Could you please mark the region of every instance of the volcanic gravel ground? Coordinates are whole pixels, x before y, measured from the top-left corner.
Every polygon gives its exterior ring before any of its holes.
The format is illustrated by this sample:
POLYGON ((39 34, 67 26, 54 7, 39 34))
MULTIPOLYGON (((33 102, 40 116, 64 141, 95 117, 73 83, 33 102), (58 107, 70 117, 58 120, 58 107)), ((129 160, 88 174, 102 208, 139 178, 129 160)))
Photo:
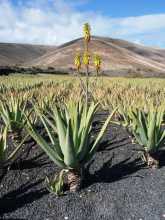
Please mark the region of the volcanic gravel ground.
MULTIPOLYGON (((47 191, 44 184, 44 180, 46 175, 50 176, 59 170, 47 157, 40 148, 34 145, 33 147, 27 146, 29 153, 25 151, 21 158, 10 169, 3 177, 0 183, 0 219, 53 220, 63 220, 61 219, 75 220, 161 220, 165 219, 165 159, 161 159, 161 168, 157 170, 147 169, 142 162, 139 154, 137 150, 139 146, 132 143, 127 133, 122 127, 111 125, 108 130, 95 156, 86 169, 86 175, 82 190, 77 193, 72 193, 66 192, 66 194, 59 198, 47 191)), ((99 126, 95 123, 95 130, 99 126)))

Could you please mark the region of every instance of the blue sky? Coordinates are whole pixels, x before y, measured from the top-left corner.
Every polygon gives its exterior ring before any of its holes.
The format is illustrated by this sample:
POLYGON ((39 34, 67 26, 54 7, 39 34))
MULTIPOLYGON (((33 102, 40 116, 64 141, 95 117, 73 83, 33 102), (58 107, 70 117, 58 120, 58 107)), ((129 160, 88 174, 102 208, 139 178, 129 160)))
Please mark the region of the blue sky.
POLYGON ((95 0, 0 0, 0 42, 13 42, 26 43, 49 44, 54 44, 58 45, 74 39, 81 36, 83 23, 89 22, 92 28, 92 34, 97 35, 123 39, 140 44, 149 46, 165 48, 165 0, 95 0))
POLYGON ((80 7, 84 10, 87 10, 89 7, 89 9, 99 11, 105 15, 109 16, 118 17, 138 16, 142 15, 151 14, 165 13, 165 1, 163 0, 101 0, 91 0, 85 5, 80 7))

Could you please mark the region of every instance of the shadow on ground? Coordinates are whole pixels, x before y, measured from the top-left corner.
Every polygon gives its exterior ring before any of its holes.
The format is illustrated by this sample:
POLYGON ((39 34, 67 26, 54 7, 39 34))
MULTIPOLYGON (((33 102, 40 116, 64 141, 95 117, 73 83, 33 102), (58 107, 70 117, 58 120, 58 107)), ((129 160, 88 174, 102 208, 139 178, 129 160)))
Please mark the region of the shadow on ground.
POLYGON ((43 180, 40 180, 34 183, 29 183, 24 184, 17 189, 9 192, 10 193, 5 194, 1 199, 0 197, 0 216, 1 216, 6 213, 15 211, 16 210, 21 207, 25 206, 25 204, 31 203, 39 199, 44 195, 48 193, 48 191, 47 190, 43 188, 42 189, 34 190, 29 192, 27 191, 34 187, 35 187, 40 184, 41 184, 43 180))
POLYGON ((127 137, 125 138, 123 138, 119 140, 115 140, 115 136, 114 138, 114 142, 111 138, 110 142, 109 140, 106 140, 101 143, 100 144, 98 151, 98 152, 102 151, 101 152, 107 151, 111 151, 111 150, 119 148, 131 143, 130 139, 129 141, 127 137), (126 141, 128 142, 125 142, 126 141))
POLYGON ((20 169, 18 170, 31 169, 36 168, 47 165, 51 164, 51 162, 49 159, 48 161, 46 157, 43 156, 46 156, 45 153, 42 153, 30 159, 20 159, 13 163, 10 167, 11 170, 15 170, 20 169))
POLYGON ((160 149, 157 155, 156 154, 156 159, 160 160, 159 161, 159 163, 160 167, 164 167, 165 165, 165 151, 163 148, 161 151, 160 149))
MULTIPOLYGON (((120 180, 124 178, 127 178, 134 173, 135 173, 139 170, 146 167, 145 166, 143 162, 142 162, 140 158, 135 159, 134 161, 128 162, 131 158, 128 158, 124 160, 117 164, 113 165, 112 166, 112 162, 113 156, 112 158, 105 163, 104 163, 102 167, 93 174, 90 174, 89 169, 93 161, 86 167, 85 176, 85 180, 83 184, 83 188, 88 187, 93 184, 96 183, 109 183, 114 182, 120 180)), ((143 176, 137 175, 133 176, 143 178, 143 176)))

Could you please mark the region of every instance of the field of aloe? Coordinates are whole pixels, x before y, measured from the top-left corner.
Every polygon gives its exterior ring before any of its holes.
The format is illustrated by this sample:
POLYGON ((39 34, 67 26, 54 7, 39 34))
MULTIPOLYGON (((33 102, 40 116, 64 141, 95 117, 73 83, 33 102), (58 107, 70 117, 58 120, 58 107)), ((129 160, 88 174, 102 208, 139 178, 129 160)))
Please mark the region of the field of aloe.
POLYGON ((5 218, 28 219, 145 219, 150 220, 162 219, 164 214, 159 197, 163 195, 164 184, 162 184, 165 178, 163 170, 164 164, 164 150, 165 136, 164 123, 165 117, 164 113, 165 79, 110 78, 100 75, 101 59, 98 55, 94 55, 94 65, 96 69, 96 75, 90 76, 89 66, 90 60, 88 44, 90 42, 89 27, 87 23, 84 28, 85 51, 82 58, 80 54, 76 54, 75 61, 77 71, 74 76, 51 75, 12 75, 0 77, 0 183, 0 216, 5 218), (80 75, 82 60, 86 69, 85 76, 80 75), (158 207, 156 211, 152 212, 154 206, 158 207))
MULTIPOLYGON (((88 114, 91 114, 89 122, 91 127, 92 119, 96 110, 97 109, 108 110, 109 112, 113 112, 115 108, 113 123, 120 124, 127 128, 134 136, 139 143, 147 149, 150 148, 158 148, 164 140, 164 134, 161 127, 164 117, 164 99, 165 91, 164 87, 165 83, 164 79, 131 79, 98 77, 100 78, 91 77, 89 84, 89 94, 90 102, 98 104, 88 107, 88 105, 84 111, 83 96, 83 92, 78 78, 70 76, 53 76, 49 75, 33 76, 27 76, 13 75, 15 76, 1 77, 0 90, 0 100, 1 104, 0 109, 0 115, 2 123, 1 134, 2 149, 1 152, 1 158, 3 158, 3 151, 6 151, 6 142, 5 138, 9 132, 11 136, 19 136, 20 139, 20 133, 26 128, 28 123, 32 124, 34 126, 41 121, 48 130, 46 122, 53 129, 55 134, 57 132, 55 126, 58 126, 56 115, 59 115, 66 120, 67 115, 61 115, 64 109, 68 112, 73 123, 77 123, 77 116, 80 120, 79 124, 81 124, 81 117, 88 117, 88 114), (47 114, 55 120, 54 125, 49 121, 47 114), (59 113, 56 108, 60 108, 59 113), (53 117, 50 112, 54 113, 53 117), (91 109, 92 113, 89 112, 91 109)), ((74 126, 71 131, 74 133, 76 128, 74 126)), ((53 140, 49 132, 50 140, 53 140)), ((83 82, 83 76, 81 80, 83 82)))
POLYGON ((97 77, 91 77, 89 81, 89 104, 86 106, 83 101, 83 91, 81 84, 85 78, 81 77, 81 83, 76 76, 56 76, 48 75, 30 76, 13 75, 5 77, 1 77, 0 90, 0 107, 1 129, 1 150, 0 152, 1 164, 8 164, 11 159, 16 158, 17 151, 20 151, 22 146, 28 137, 30 136, 41 146, 54 162, 64 168, 69 167, 76 169, 82 164, 88 161, 87 157, 92 157, 95 147, 99 142, 109 122, 116 124, 123 125, 128 131, 132 135, 132 139, 139 143, 144 149, 143 159, 147 162, 149 166, 158 165, 158 161, 152 158, 151 155, 157 153, 158 148, 163 147, 165 134, 162 127, 164 120, 164 99, 165 91, 164 87, 165 83, 164 79, 133 79, 97 77), (96 112, 103 110, 112 113, 105 123, 96 143, 92 146, 90 142, 90 134, 92 126, 92 122, 96 112), (37 124, 42 124, 52 144, 50 145, 36 131, 37 124), (14 148, 12 154, 7 157, 6 153, 10 147, 7 141, 8 137, 12 137, 14 148), (67 159, 73 162, 65 162, 65 150, 68 151, 67 159), (68 142, 71 146, 71 149, 64 145, 68 142), (55 146, 59 146, 51 150, 51 146, 55 146), (74 151, 74 158, 70 157, 74 151), (81 154, 85 147, 85 153, 81 154))
MULTIPOLYGON (((165 82, 163 79, 128 79, 122 78, 94 77, 90 77, 89 84, 89 102, 87 106, 84 102, 82 89, 80 80, 75 76, 64 76, 42 75, 33 76, 9 75, 11 76, 1 77, 0 86, 0 124, 1 122, 0 147, 1 181, 4 183, 5 177, 8 172, 12 172, 12 167, 20 161, 21 155, 29 151, 31 144, 35 145, 38 149, 41 148, 56 165, 60 167, 57 172, 49 172, 44 175, 44 187, 59 196, 65 194, 67 190, 76 191, 84 187, 83 182, 86 175, 86 167, 102 145, 102 137, 108 126, 123 126, 132 142, 132 148, 138 144, 137 148, 141 162, 152 168, 159 168, 159 158, 162 158, 162 147, 164 147, 165 133, 163 128, 164 120, 164 98, 165 92, 164 88, 165 82), (96 120, 97 116, 102 112, 106 115, 96 120)), ((112 140, 111 133, 108 137, 108 141, 112 140)), ((85 76, 80 79, 85 81, 85 76)), ((1 190, 3 196, 3 187, 1 190)))

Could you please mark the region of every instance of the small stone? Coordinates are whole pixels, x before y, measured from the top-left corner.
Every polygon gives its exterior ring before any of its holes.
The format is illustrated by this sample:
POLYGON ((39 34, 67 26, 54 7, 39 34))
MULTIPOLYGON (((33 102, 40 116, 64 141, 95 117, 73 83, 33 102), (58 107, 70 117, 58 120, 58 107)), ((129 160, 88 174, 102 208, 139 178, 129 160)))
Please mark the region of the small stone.
POLYGON ((162 217, 165 218, 165 214, 163 214, 162 217))
POLYGON ((66 216, 63 218, 66 220, 68 220, 68 217, 66 216))

